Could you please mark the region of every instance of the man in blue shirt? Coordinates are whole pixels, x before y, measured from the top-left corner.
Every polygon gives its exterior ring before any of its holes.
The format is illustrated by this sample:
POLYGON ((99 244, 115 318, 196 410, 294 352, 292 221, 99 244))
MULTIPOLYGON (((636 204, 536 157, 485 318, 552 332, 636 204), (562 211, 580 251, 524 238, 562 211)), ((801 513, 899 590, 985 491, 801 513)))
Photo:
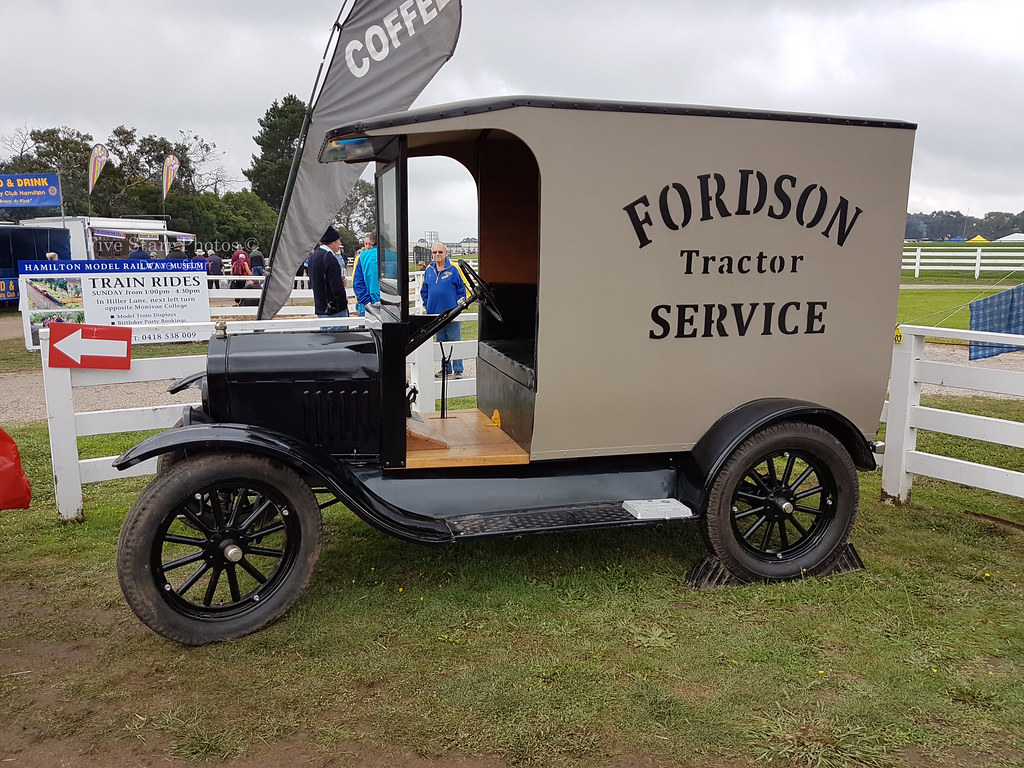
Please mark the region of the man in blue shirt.
MULTIPOLYGON (((432 263, 425 269, 421 291, 421 297, 427 314, 439 314, 455 306, 459 300, 466 298, 466 287, 460 271, 447 260, 447 247, 439 241, 432 245, 432 263)), ((461 324, 453 321, 439 331, 434 338, 438 341, 461 341, 461 324)), ((454 379, 462 378, 464 369, 463 360, 457 359, 445 365, 448 374, 454 369, 454 379)), ((438 372, 434 377, 441 378, 442 373, 438 372)))
POLYGON ((376 239, 375 233, 367 232, 363 239, 364 249, 357 255, 353 268, 353 288, 358 304, 357 308, 362 316, 365 306, 380 305, 380 293, 376 239))

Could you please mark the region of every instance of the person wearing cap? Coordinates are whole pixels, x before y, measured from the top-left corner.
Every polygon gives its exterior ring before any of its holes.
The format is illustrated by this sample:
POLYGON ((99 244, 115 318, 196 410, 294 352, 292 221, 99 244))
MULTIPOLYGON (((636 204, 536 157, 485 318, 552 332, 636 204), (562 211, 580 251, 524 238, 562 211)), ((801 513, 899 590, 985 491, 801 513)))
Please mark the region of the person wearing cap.
POLYGON ((328 227, 321 238, 319 245, 309 257, 308 270, 310 285, 313 292, 315 313, 320 317, 348 317, 348 300, 345 285, 345 276, 337 257, 341 249, 341 235, 334 227, 328 227))

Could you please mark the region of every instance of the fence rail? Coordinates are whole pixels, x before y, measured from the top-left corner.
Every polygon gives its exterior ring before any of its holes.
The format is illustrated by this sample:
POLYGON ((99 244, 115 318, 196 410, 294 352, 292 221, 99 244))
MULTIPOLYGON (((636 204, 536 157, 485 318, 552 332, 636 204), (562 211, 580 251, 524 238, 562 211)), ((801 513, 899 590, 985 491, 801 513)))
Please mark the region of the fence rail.
MULTIPOLYGON (((258 301, 265 276, 237 276, 226 274, 221 276, 207 275, 210 321, 227 318, 247 318, 256 319, 258 311, 258 301)), ((314 315, 313 296, 308 276, 297 276, 293 282, 293 288, 286 303, 276 314, 281 318, 309 318, 314 315)), ((20 308, 26 349, 35 351, 41 347, 35 342, 39 332, 39 325, 33 328, 30 317, 34 312, 28 309, 25 298, 26 294, 24 282, 26 278, 22 277, 20 288, 23 303, 20 308)), ((419 291, 423 272, 414 272, 409 275, 408 295, 410 299, 410 312, 421 313, 423 308, 419 291)), ((357 303, 351 288, 351 276, 347 277, 350 314, 356 314, 357 303)), ((145 335, 140 331, 135 331, 133 343, 146 343, 140 336, 145 335)), ((175 330, 181 330, 186 324, 175 325, 175 330)))
POLYGON ((984 272, 1003 273, 1013 272, 1024 269, 1024 251, 1017 249, 986 249, 981 247, 973 249, 929 249, 925 247, 919 247, 911 251, 905 248, 903 252, 902 271, 913 271, 915 277, 920 277, 922 272, 970 272, 977 280, 984 272))
MULTIPOLYGON (((44 391, 57 507, 60 518, 66 520, 84 520, 82 484, 156 473, 156 459, 147 460, 121 473, 112 467, 114 456, 86 459, 79 458, 78 438, 96 435, 127 433, 169 428, 180 418, 183 409, 199 402, 106 410, 75 412, 72 392, 76 388, 151 381, 172 381, 206 369, 206 355, 133 359, 131 370, 105 370, 54 368, 49 367, 49 328, 43 328, 40 334, 44 391)), ((415 409, 433 412, 442 385, 433 376, 442 359, 441 344, 431 342, 421 345, 408 359, 409 378, 420 394, 415 409)), ((231 332, 259 330, 268 332, 319 328, 323 325, 357 327, 363 326, 366 320, 357 316, 348 318, 271 320, 230 322, 231 332)), ((208 337, 214 331, 214 322, 140 327, 141 332, 186 331, 208 337)), ((469 377, 447 382, 448 397, 476 395, 476 378, 469 377)), ((476 340, 444 343, 444 353, 453 352, 453 358, 476 358, 476 340)), ((463 313, 455 322, 475 321, 478 315, 463 313)))
MULTIPOLYGON (((924 407, 920 403, 922 384, 934 384, 1024 397, 1024 373, 925 360, 925 337, 983 341, 1024 346, 1024 336, 915 326, 901 326, 902 342, 894 345, 890 377, 890 397, 883 409, 881 420, 887 423, 886 452, 882 462, 882 492, 885 499, 899 505, 909 500, 914 475, 923 475, 1024 498, 1024 472, 931 454, 917 449, 917 433, 920 429, 1024 449, 1024 423, 924 407)), ((134 360, 130 371, 107 371, 48 367, 48 329, 42 330, 44 387, 58 512, 64 520, 83 520, 82 484, 154 473, 155 461, 147 461, 122 474, 111 467, 113 456, 80 460, 77 439, 84 436, 134 432, 171 427, 180 416, 183 404, 78 412, 73 409, 73 388, 133 382, 171 380, 205 369, 206 356, 171 357, 134 360)), ((424 344, 407 359, 409 379, 419 390, 417 410, 434 411, 441 384, 433 377, 442 360, 441 344, 424 344)), ((231 331, 265 330, 269 332, 319 327, 323 324, 359 326, 363 318, 317 319, 231 322, 231 331)), ((445 343, 443 352, 469 361, 476 357, 476 340, 445 343)), ((474 376, 448 382, 449 397, 476 395, 474 376)), ((207 335, 213 331, 213 322, 172 326, 207 335)), ((460 321, 476 320, 476 315, 462 315, 460 321)), ((153 326, 149 330, 165 330, 168 326, 153 326)))
POLYGON ((890 381, 890 396, 882 419, 887 423, 885 456, 882 472, 882 494, 884 499, 896 504, 903 504, 909 500, 914 475, 921 475, 1024 498, 1024 473, 924 452, 917 450, 918 429, 1016 447, 1024 447, 1024 423, 924 407, 920 403, 922 385, 931 384, 1024 397, 1024 372, 999 370, 960 364, 924 360, 926 337, 981 341, 1024 346, 1024 336, 1020 335, 914 326, 901 326, 902 341, 894 345, 890 381))

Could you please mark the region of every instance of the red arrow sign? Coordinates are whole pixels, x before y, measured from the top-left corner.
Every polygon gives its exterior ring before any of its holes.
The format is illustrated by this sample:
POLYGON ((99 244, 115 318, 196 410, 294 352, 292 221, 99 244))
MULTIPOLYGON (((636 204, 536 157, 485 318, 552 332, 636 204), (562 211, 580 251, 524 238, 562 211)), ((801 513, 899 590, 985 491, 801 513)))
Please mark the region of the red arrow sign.
POLYGON ((55 323, 50 326, 50 344, 49 367, 109 369, 131 369, 131 345, 132 331, 130 327, 87 325, 68 323, 55 323))

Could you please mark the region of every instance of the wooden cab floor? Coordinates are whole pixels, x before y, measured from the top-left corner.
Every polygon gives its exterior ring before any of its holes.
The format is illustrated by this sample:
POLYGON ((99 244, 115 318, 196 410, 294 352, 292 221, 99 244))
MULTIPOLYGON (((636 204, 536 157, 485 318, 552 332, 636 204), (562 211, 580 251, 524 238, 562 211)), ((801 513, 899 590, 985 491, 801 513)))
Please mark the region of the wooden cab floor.
POLYGON ((406 468, 426 468, 448 466, 475 466, 521 464, 529 464, 529 454, 520 447, 480 410, 449 410, 444 420, 438 412, 414 413, 412 417, 407 419, 407 445, 406 468))

